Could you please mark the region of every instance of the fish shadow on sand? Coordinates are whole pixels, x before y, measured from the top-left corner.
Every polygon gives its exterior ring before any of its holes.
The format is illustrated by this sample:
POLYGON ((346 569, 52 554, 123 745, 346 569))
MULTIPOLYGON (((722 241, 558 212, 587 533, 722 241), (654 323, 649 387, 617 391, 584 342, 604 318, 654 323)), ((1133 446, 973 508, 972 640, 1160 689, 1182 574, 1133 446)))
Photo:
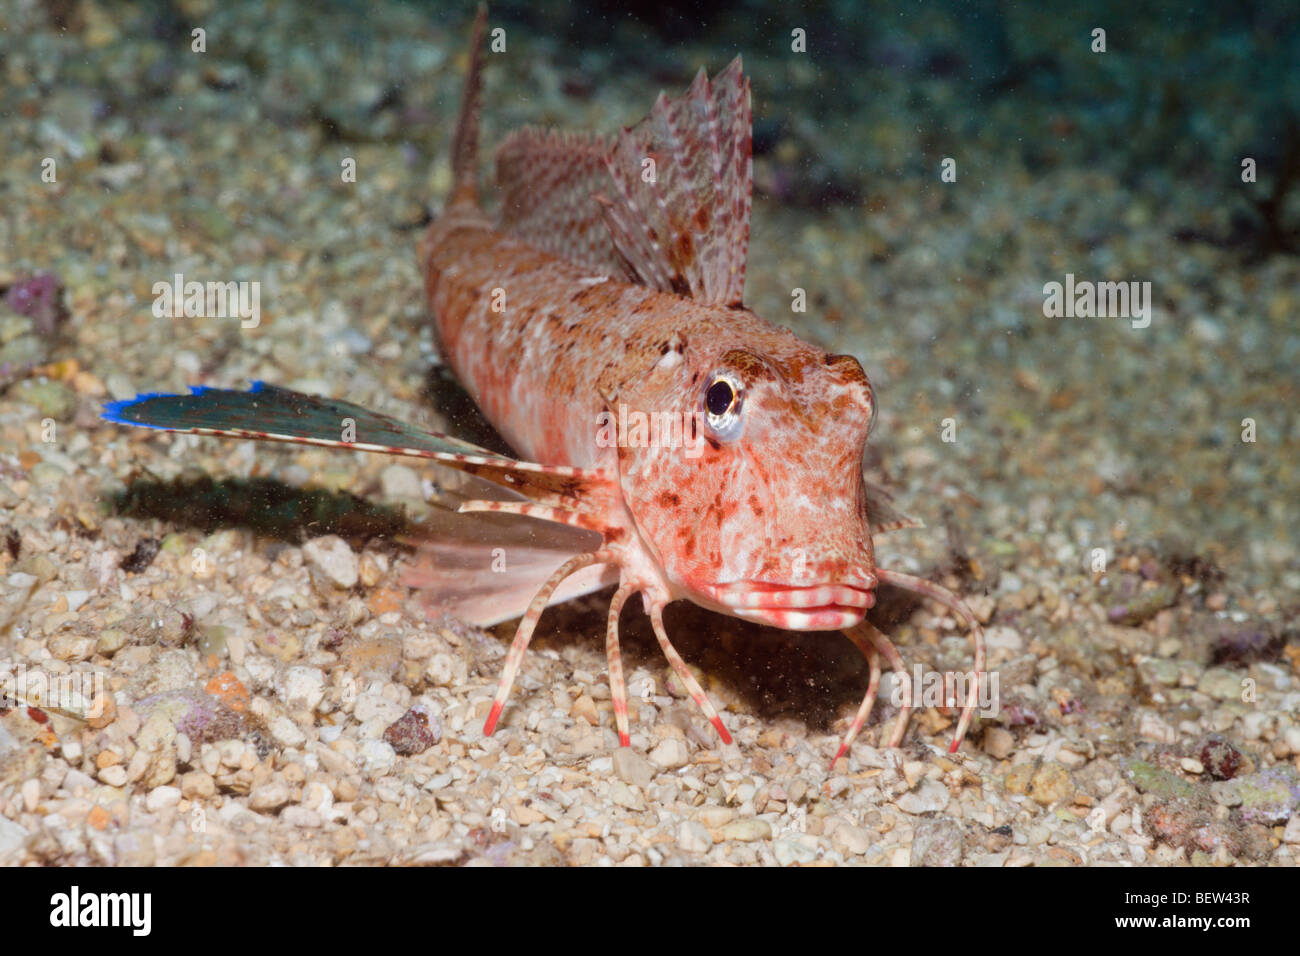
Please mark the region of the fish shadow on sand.
POLYGON ((281 541, 298 544, 318 535, 336 534, 358 547, 374 539, 394 539, 413 527, 400 508, 376 504, 346 492, 297 488, 269 478, 218 478, 202 475, 163 480, 150 476, 133 477, 124 489, 111 495, 108 502, 112 512, 124 517, 157 519, 173 527, 196 529, 206 534, 225 528, 242 528, 281 541))
MULTIPOLYGON (((684 600, 670 605, 665 614, 668 633, 684 659, 707 675, 706 690, 731 712, 748 713, 765 722, 798 720, 814 733, 831 733, 836 721, 853 714, 869 679, 865 659, 839 632, 790 632, 711 612, 684 600)), ((242 528, 277 541, 299 544, 316 535, 337 534, 358 547, 397 540, 414 527, 400 509, 376 504, 345 492, 295 488, 267 478, 214 478, 206 475, 165 480, 139 476, 108 499, 113 512, 125 517, 158 520, 172 527, 211 533, 226 528, 242 528)), ((533 648, 589 645, 602 658, 599 680, 606 680, 603 662, 605 619, 612 588, 548 609, 535 634, 533 648)), ((628 674, 642 667, 662 683, 667 667, 639 601, 633 601, 622 617, 620 641, 628 674)), ((909 592, 880 585, 878 606, 869 615, 873 623, 890 632, 907 620, 920 602, 909 592)), ((868 727, 891 718, 897 711, 883 699, 872 714, 868 727)), ((493 628, 505 648, 513 637, 516 619, 493 628)), ((468 413, 447 409, 461 425, 468 413)), ((692 712, 692 719, 708 730, 701 717, 692 712)))
POLYGON ((511 448, 479 410, 473 399, 457 381, 446 366, 437 365, 430 367, 423 381, 423 397, 451 426, 450 431, 458 437, 506 457, 519 458, 517 452, 511 448))
MULTIPOLYGON (((840 632, 796 632, 765 626, 709 611, 688 601, 678 601, 668 606, 664 617, 669 636, 686 661, 707 674, 706 689, 718 704, 725 699, 730 711, 748 713, 766 722, 790 719, 803 723, 811 732, 828 733, 839 718, 851 716, 861 700, 870 676, 864 657, 840 632)), ((602 659, 598 680, 607 680, 603 661, 606 615, 614 587, 547 609, 535 633, 533 648, 590 645, 602 659)), ((450 423, 458 436, 512 458, 517 455, 479 411, 473 400, 445 367, 433 366, 424 383, 424 397, 450 423)), ((620 619, 620 644, 628 674, 640 666, 662 680, 668 668, 639 600, 633 599, 620 619)), ((908 620, 921 602, 914 593, 879 584, 877 604, 868 616, 872 623, 889 633, 908 620)), ((492 628, 505 649, 513 638, 518 622, 516 618, 492 628)), ((868 721, 868 727, 893 717, 897 710, 882 699, 868 721)), ((683 703, 706 735, 712 733, 687 699, 683 703)))
MULTIPOLYGON (((829 732, 837 719, 851 715, 861 701, 870 675, 865 659, 840 632, 796 632, 765 626, 712 612, 686 601, 677 601, 664 612, 668 635, 685 660, 707 674, 706 690, 733 711, 749 713, 766 722, 787 718, 802 722, 813 732, 829 732)), ((574 601, 548 608, 535 633, 533 647, 592 646, 603 660, 606 617, 613 587, 574 601)), ((424 382, 424 396, 453 427, 458 436, 502 454, 516 456, 447 369, 435 365, 424 382)), ((661 679, 668 668, 639 600, 633 599, 621 617, 620 644, 628 673, 641 666, 661 679)), ((881 584, 878 588, 878 603, 868 618, 888 633, 907 620, 921 602, 913 593, 881 584)), ((507 648, 518 623, 517 619, 500 624, 493 631, 507 648)), ((884 700, 871 716, 868 727, 893 716, 897 711, 884 700)), ((692 717, 706 729, 702 715, 692 712, 692 717)), ((602 661, 599 680, 607 680, 602 661)))
MULTIPOLYGON (((861 701, 869 680, 868 664, 856 648, 838 631, 795 633, 712 612, 684 600, 669 604, 664 616, 667 633, 684 660, 705 674, 702 684, 716 704, 726 704, 728 712, 749 714, 768 724, 790 719, 803 724, 810 733, 835 733, 835 721, 850 718, 861 701)), ((601 661, 597 681, 607 681, 603 663, 606 615, 612 588, 548 609, 536 631, 531 647, 559 650, 576 645, 589 646, 601 661)), ((654 675, 661 694, 668 667, 639 601, 633 600, 620 618, 620 645, 627 676, 640 667, 654 675)), ((874 624, 891 632, 921 604, 912 593, 881 585, 879 606, 868 615, 874 624)), ((898 712, 883 696, 868 721, 869 728, 891 718, 898 712)), ((706 738, 716 739, 688 697, 680 703, 706 738)), ((513 635, 516 622, 510 621, 493 630, 506 648, 513 635)), ((910 666, 909 646, 905 643, 899 646, 910 666)))

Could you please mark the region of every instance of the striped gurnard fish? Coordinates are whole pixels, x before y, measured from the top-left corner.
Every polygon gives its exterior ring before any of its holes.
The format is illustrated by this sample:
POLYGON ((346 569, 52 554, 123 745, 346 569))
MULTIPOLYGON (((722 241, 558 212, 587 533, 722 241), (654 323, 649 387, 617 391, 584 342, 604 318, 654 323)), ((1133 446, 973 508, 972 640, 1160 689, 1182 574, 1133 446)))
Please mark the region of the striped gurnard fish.
POLYGON ((520 459, 504 456, 446 435, 428 433, 353 405, 259 384, 247 392, 198 388, 191 396, 146 395, 107 406, 111 421, 200 434, 297 442, 425 458, 488 480, 508 492, 461 504, 460 511, 525 515, 558 530, 555 545, 530 545, 523 566, 503 575, 486 575, 487 541, 479 569, 466 564, 464 542, 430 543, 420 583, 452 593, 447 606, 480 625, 521 617, 483 732, 493 733, 542 610, 550 604, 617 583, 608 613, 606 646, 614 717, 620 744, 629 745, 627 697, 618 639, 620 612, 639 593, 666 659, 726 744, 731 735, 665 632, 663 610, 672 600, 687 599, 712 610, 795 631, 840 630, 865 654, 871 672, 865 697, 835 757, 843 756, 864 724, 878 691, 882 656, 902 680, 903 704, 889 744, 900 744, 911 708, 910 682, 898 650, 865 617, 880 582, 912 590, 964 616, 975 644, 975 667, 950 750, 958 749, 974 713, 984 654, 980 625, 957 597, 936 583, 876 566, 871 534, 914 524, 892 512, 886 495, 863 480, 863 454, 876 409, 872 387, 855 357, 828 353, 761 319, 742 304, 751 196, 751 105, 739 58, 710 81, 702 69, 683 97, 660 97, 646 120, 610 139, 524 129, 506 138, 495 158, 501 210, 492 218, 479 205, 476 177, 486 11, 480 9, 452 152, 453 192, 420 244, 419 256, 441 356, 520 459))

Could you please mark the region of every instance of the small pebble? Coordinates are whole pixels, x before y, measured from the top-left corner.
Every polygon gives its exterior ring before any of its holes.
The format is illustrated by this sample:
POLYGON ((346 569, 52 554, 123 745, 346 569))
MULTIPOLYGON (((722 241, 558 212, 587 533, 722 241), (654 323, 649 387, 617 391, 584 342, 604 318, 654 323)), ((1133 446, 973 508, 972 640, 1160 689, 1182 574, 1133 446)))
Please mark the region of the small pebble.
POLYGON ((177 806, 182 796, 182 790, 173 786, 164 785, 152 789, 146 798, 146 806, 149 811, 155 813, 167 808, 177 806))
POLYGON ((650 785, 657 773, 655 766, 630 747, 619 747, 615 752, 613 758, 613 769, 618 778, 627 784, 639 787, 643 790, 650 785))
POLYGON ((396 761, 396 752, 391 744, 380 740, 371 739, 364 741, 360 749, 361 757, 367 769, 373 773, 378 774, 386 773, 393 768, 396 761))
POLYGON ((711 829, 719 829, 731 821, 735 817, 735 813, 731 808, 714 806, 707 806, 700 809, 696 816, 699 821, 711 829))
POLYGON ((691 853, 706 853, 712 846, 712 839, 707 828, 703 824, 696 821, 686 820, 679 825, 677 833, 677 845, 679 849, 691 853))
POLYGON ((943 811, 951 801, 948 788, 938 781, 926 778, 915 789, 902 795, 897 801, 897 807, 907 813, 916 815, 943 811))
POLYGON ((256 812, 267 813, 273 813, 288 804, 290 800, 290 789, 282 782, 269 782, 253 789, 249 796, 248 807, 256 812))
POLYGON ((689 752, 684 741, 670 737, 660 742, 647 756, 651 763, 665 770, 675 769, 685 766, 689 761, 689 752))
POLYGON ((645 802, 643 798, 634 792, 623 781, 615 779, 610 785, 609 799, 616 805, 638 812, 645 810, 645 802))
POLYGON ((195 770, 184 774, 181 778, 181 795, 187 799, 207 799, 215 795, 216 790, 215 781, 210 773, 203 770, 195 770))
POLYGON ((390 499, 423 500, 420 475, 413 469, 403 464, 393 464, 384 469, 380 478, 382 494, 386 498, 390 499))
POLYGON ((916 824, 910 861, 912 866, 939 867, 956 867, 960 863, 962 851, 962 829, 954 820, 942 818, 920 820, 916 824))
POLYGON ((127 768, 118 763, 99 770, 97 776, 104 783, 113 787, 121 787, 125 785, 128 779, 127 768))
POLYGON ((1010 731, 999 727, 991 727, 985 731, 983 741, 983 749, 993 757, 999 760, 1005 759, 1013 752, 1015 744, 1015 737, 1010 731))
POLYGON ((337 589, 349 589, 356 585, 359 579, 359 561, 356 555, 342 538, 335 535, 329 535, 309 540, 302 548, 303 557, 312 573, 313 580, 324 580, 337 589))
POLYGON ((832 844, 846 855, 860 855, 865 854, 872 844, 872 834, 862 827, 846 824, 837 827, 831 837, 832 844))
POLYGON ((325 694, 325 676, 322 670, 314 667, 294 666, 286 671, 281 688, 281 698, 292 711, 312 711, 319 705, 325 694))
POLYGON ((772 826, 765 820, 755 818, 729 823, 719 831, 722 840, 729 841, 751 842, 758 840, 770 840, 772 836, 772 826))
POLYGON ((818 849, 816 837, 808 835, 786 837, 776 840, 773 844, 773 852, 778 864, 782 866, 811 863, 818 858, 818 849))
POLYGON ((596 706, 592 697, 587 694, 581 694, 574 702, 570 710, 570 716, 576 719, 580 719, 593 726, 599 726, 599 718, 596 706))

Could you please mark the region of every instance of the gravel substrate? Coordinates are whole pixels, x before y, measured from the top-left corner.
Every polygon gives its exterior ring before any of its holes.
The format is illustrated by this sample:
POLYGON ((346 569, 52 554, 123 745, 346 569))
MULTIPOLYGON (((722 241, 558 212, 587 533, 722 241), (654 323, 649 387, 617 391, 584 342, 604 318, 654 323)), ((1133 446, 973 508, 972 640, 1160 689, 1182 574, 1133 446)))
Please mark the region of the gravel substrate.
MULTIPOLYGON (((456 429, 427 397, 434 360, 413 252, 426 204, 442 196, 448 181, 445 148, 459 88, 467 17, 431 22, 418 6, 307 15, 293 5, 176 4, 208 30, 208 53, 190 54, 190 35, 144 5, 69 4, 77 13, 64 32, 51 27, 47 4, 18 0, 0 7, 0 662, 5 674, 65 676, 88 690, 82 702, 5 701, 0 719, 0 864, 1293 865, 1300 854, 1300 604, 1296 425, 1300 265, 1281 254, 1252 261, 1223 244, 1174 241, 1190 220, 1207 229, 1221 222, 1194 186, 1131 187, 1121 168, 1046 163, 1030 170, 997 137, 974 134, 960 143, 962 176, 942 185, 934 173, 945 149, 887 139, 912 135, 900 99, 893 127, 860 124, 807 133, 798 102, 813 83, 779 54, 746 52, 757 114, 787 118, 780 141, 755 161, 770 196, 755 201, 747 300, 759 312, 835 350, 859 356, 877 389, 882 408, 868 463, 927 526, 877 541, 879 562, 966 593, 986 628, 1002 709, 978 721, 959 755, 945 753, 955 714, 923 707, 899 749, 883 747, 895 713, 886 681, 876 712, 848 758, 829 766, 866 685, 866 665, 838 635, 789 634, 675 606, 667 618, 676 646, 697 671, 736 741, 726 748, 680 690, 637 606, 624 616, 632 746, 619 749, 603 653, 605 594, 548 613, 530 650, 500 728, 481 735, 512 626, 485 632, 428 616, 421 595, 402 584, 411 556, 391 532, 456 480, 364 455, 160 435, 99 421, 103 401, 197 385, 241 386, 253 378, 345 398, 431 427, 456 429), (926 171, 869 174, 845 167, 861 199, 814 209, 772 199, 782 162, 823 142, 827 154, 874 157, 918 149, 926 171), (1125 320, 1043 317, 1043 283, 1136 278, 1153 283, 1156 313, 1149 329, 1125 320), (261 282, 261 323, 154 316, 154 284, 186 277, 261 282), (793 288, 808 290, 808 314, 789 312, 793 288), (356 183, 340 182, 341 163, 355 158, 356 183), (44 157, 55 157, 58 180, 40 178, 44 157), (32 276, 57 280, 53 300, 32 276)), ((509 54, 491 65, 487 141, 521 121, 614 129, 674 88, 705 60, 719 70, 731 55, 700 46, 676 54, 688 71, 676 82, 625 71, 607 83, 578 85, 558 40, 514 29, 509 54)), ((875 618, 912 667, 963 671, 971 649, 960 625, 942 609, 886 590, 875 618)))

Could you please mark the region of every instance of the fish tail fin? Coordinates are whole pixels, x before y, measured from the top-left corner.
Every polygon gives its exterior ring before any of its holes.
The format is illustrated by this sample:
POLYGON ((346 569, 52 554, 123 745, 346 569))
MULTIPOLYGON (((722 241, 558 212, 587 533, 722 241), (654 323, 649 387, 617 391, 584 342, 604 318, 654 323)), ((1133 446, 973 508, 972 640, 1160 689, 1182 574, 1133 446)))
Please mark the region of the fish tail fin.
POLYGON ((469 62, 458 120, 452 144, 453 188, 448 205, 478 205, 477 174, 480 112, 482 95, 483 42, 487 27, 487 6, 485 2, 478 7, 472 30, 469 62))

